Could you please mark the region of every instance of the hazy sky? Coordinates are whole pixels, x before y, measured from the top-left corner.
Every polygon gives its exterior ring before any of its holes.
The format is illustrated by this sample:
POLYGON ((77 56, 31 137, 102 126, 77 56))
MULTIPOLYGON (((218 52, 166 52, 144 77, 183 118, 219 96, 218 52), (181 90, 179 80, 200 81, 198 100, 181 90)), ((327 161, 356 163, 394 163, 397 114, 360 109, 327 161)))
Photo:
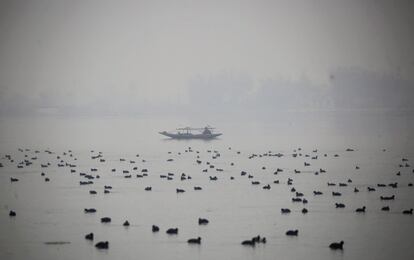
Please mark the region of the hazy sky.
POLYGON ((56 99, 56 103, 71 104, 86 104, 95 99, 112 99, 116 102, 160 102, 187 103, 189 82, 200 75, 206 77, 224 72, 244 74, 251 78, 255 87, 257 82, 271 78, 290 80, 306 79, 314 84, 329 87, 329 73, 339 67, 354 67, 376 72, 395 75, 414 81, 414 1, 345 0, 227 1, 199 1, 195 0, 181 1, 74 0, 70 1, 54 0, 0 0, 0 94, 3 100, 22 96, 35 100, 56 99))

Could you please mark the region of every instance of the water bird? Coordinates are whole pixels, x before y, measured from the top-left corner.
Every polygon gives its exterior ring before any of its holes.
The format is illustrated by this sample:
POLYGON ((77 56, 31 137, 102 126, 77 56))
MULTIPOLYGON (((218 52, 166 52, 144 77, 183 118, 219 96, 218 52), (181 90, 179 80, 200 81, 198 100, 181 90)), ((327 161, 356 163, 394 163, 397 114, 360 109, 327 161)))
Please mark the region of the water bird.
POLYGON ((94 234, 92 233, 88 233, 90 234, 85 235, 85 239, 89 240, 93 240, 94 238, 94 234))
POLYGON ((340 241, 339 243, 336 242, 332 243, 329 245, 330 249, 335 250, 343 250, 344 241, 340 241))
POLYGON ((103 217, 102 219, 101 217, 101 223, 110 223, 111 222, 111 218, 107 217, 103 217))
POLYGON ((389 211, 390 209, 390 207, 389 206, 385 206, 380 209, 383 211, 389 211))
POLYGON ((365 213, 365 211, 366 207, 364 205, 362 208, 358 208, 354 211, 360 213, 365 213))
POLYGON ((255 242, 256 243, 254 239, 250 239, 252 240, 245 240, 241 242, 242 245, 247 246, 255 246, 255 242))
POLYGON ((95 246, 96 248, 101 249, 108 249, 109 247, 109 242, 107 241, 100 241, 102 242, 98 242, 95 246))
POLYGON ((123 223, 123 227, 124 225, 125 227, 130 226, 130 224, 128 220, 127 220, 123 223))
POLYGON ((396 181, 395 183, 391 183, 387 185, 391 187, 393 188, 397 188, 398 187, 398 183, 396 181))
POLYGON ((412 215, 413 213, 413 209, 412 208, 408 210, 405 210, 401 213, 407 215, 412 215))
POLYGON ((341 203, 335 203, 335 207, 338 208, 345 208, 345 204, 341 203))
POLYGON ((308 211, 305 207, 304 209, 303 207, 302 212, 304 214, 308 213, 308 211))
POLYGON ((197 237, 199 238, 192 238, 187 241, 187 243, 192 244, 201 244, 201 237, 197 237))
POLYGON ((395 199, 395 195, 391 195, 393 196, 380 196, 380 200, 394 200, 395 199))
POLYGON ((148 186, 149 187, 145 187, 145 191, 151 191, 152 189, 152 187, 148 186))
POLYGON ((288 230, 286 233, 287 236, 298 236, 298 230, 288 230))
POLYGON ((282 208, 281 211, 281 213, 286 214, 291 212, 291 210, 287 208, 282 208))
POLYGON ((177 187, 176 192, 177 193, 183 193, 186 191, 183 189, 178 189, 177 187))
POLYGON ((16 216, 16 212, 12 210, 9 211, 9 216, 11 217, 15 217, 16 216))
POLYGON ((152 225, 152 232, 159 232, 159 230, 160 230, 158 226, 154 225, 152 225))
POLYGON ((178 228, 170 228, 168 229, 167 229, 166 233, 170 235, 174 234, 178 234, 178 228))
POLYGON ((97 210, 94 208, 85 208, 84 211, 84 213, 96 213, 97 210))
POLYGON ((209 222, 210 221, 204 218, 199 218, 198 220, 198 224, 201 225, 207 225, 209 222))

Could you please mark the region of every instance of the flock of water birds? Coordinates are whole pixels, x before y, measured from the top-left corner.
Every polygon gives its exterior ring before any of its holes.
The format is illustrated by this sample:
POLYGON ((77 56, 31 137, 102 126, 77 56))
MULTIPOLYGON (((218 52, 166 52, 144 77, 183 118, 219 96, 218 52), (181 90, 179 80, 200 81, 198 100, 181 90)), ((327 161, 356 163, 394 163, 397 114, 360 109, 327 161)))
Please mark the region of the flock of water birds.
MULTIPOLYGON (((100 172, 99 167, 84 169, 76 164, 77 160, 76 153, 69 150, 60 153, 49 150, 18 149, 15 153, 1 155, 0 162, 0 173, 4 174, 6 166, 21 169, 31 168, 37 170, 45 182, 50 182, 51 178, 47 173, 49 167, 57 167, 63 170, 60 172, 79 178, 79 185, 94 187, 94 179, 104 180, 109 175, 117 175, 126 178, 144 178, 152 174, 151 169, 135 166, 136 160, 146 163, 138 153, 134 158, 119 158, 119 161, 129 163, 129 169, 121 169, 113 168, 108 172, 100 172), (40 162, 39 155, 43 153, 48 154, 49 158, 54 158, 54 160, 40 162), (15 159, 24 157, 23 161, 15 159)), ((306 152, 299 148, 294 149, 288 153, 274 153, 270 151, 259 154, 244 154, 236 150, 234 154, 252 160, 263 157, 291 157, 297 159, 299 163, 297 169, 276 168, 270 174, 277 176, 282 172, 290 174, 285 183, 277 179, 270 183, 264 183, 251 172, 241 169, 239 171, 239 176, 219 175, 225 170, 215 165, 214 160, 220 157, 221 153, 216 150, 208 150, 202 153, 187 146, 184 150, 176 152, 175 154, 188 153, 194 153, 194 164, 199 166, 200 171, 193 174, 200 174, 209 181, 214 182, 220 178, 233 180, 240 177, 250 179, 252 185, 262 185, 263 190, 269 190, 275 185, 285 184, 289 186, 289 191, 293 194, 291 203, 303 203, 302 213, 307 214, 311 212, 311 208, 307 207, 309 205, 304 193, 294 187, 294 179, 302 173, 303 168, 309 169, 312 161, 322 157, 340 157, 339 154, 327 154, 319 153, 317 149, 306 152)), ((364 191, 354 187, 353 192, 374 192, 385 187, 396 189, 400 187, 413 187, 413 182, 405 183, 394 182, 390 183, 372 183, 364 191)), ((260 243, 265 245, 267 238, 260 235, 239 242, 242 246, 253 247, 260 243)), ((158 176, 162 179, 169 180, 177 178, 182 181, 192 179, 191 175, 183 173, 177 174, 169 172, 158 176)), ((91 150, 89 155, 92 163, 98 165, 106 162, 104 153, 91 150)), ((326 246, 333 250, 343 250, 345 242, 339 239, 339 241, 327 241, 326 246)), ((408 158, 400 158, 398 168, 408 168, 414 178, 414 169, 412 169, 408 158)), ((350 178, 345 182, 329 182, 325 185, 336 187, 346 187, 354 181, 350 178)), ((109 241, 103 240, 94 243, 96 248, 105 250, 109 249, 109 241)), ((19 179, 26 176, 17 174, 10 177, 10 185, 18 185, 19 179)), ((178 235, 180 229, 176 227, 170 227, 164 231, 171 236, 178 235)), ((187 240, 188 244, 202 244, 202 237, 194 237, 187 240)), ((153 233, 160 232, 160 227, 153 223, 148 223, 148 227, 153 233)), ((387 196, 380 195, 379 199, 385 202, 397 199, 395 195, 387 196)), ((299 236, 299 230, 286 230, 285 236, 299 236)), ((400 210, 400 214, 413 215, 413 209, 408 207, 400 210)), ((314 175, 329 174, 327 169, 312 170, 314 175)), ((83 235, 86 240, 95 241, 95 234, 91 232, 83 235)), ((94 208, 83 208, 84 214, 94 214, 98 211, 94 208)), ((198 218, 198 225, 209 225, 210 221, 205 218, 198 218)), ((309 196, 323 196, 324 192, 315 189, 312 194, 305 194, 309 196)), ((111 185, 104 185, 104 194, 110 194, 113 188, 111 185)), ((11 218, 17 218, 20 213, 12 209, 8 213, 11 218)), ((365 214, 366 206, 355 209, 356 214, 365 214)), ((111 218, 107 216, 100 218, 101 223, 111 223, 111 218)), ((343 195, 339 190, 330 194, 334 199, 343 195)), ((280 209, 281 214, 288 214, 292 211, 287 207, 280 209)), ((335 208, 346 208, 344 203, 334 202, 335 208)), ((377 210, 390 211, 390 205, 385 205, 377 210)), ((99 193, 92 188, 88 191, 91 197, 99 193)), ((193 190, 202 192, 203 187, 194 185, 193 190)), ((183 193, 187 190, 176 187, 176 193, 183 193)), ((344 149, 344 153, 352 153, 354 149, 344 149)), ((130 223, 126 219, 122 226, 128 227, 130 223)), ((400 176, 402 172, 397 169, 393 174, 400 176)), ((152 186, 147 186, 144 191, 151 192, 152 186)), ((168 158, 166 162, 173 162, 174 158, 168 158)), ((236 167, 235 163, 230 163, 228 167, 236 167)), ((355 170, 359 170, 359 166, 354 164, 355 170)), ((172 157, 173 152, 168 152, 168 156, 172 157)), ((262 170, 266 170, 266 166, 262 166, 262 170)), ((233 150, 229 146, 227 150, 233 150)))

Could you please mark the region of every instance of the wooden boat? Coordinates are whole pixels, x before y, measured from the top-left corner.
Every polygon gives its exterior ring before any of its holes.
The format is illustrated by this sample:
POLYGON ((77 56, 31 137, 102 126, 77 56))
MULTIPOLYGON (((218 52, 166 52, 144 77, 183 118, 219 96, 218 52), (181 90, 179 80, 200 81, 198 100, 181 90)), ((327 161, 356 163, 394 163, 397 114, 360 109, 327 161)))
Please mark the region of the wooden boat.
POLYGON ((162 135, 175 139, 212 139, 222 135, 222 133, 213 133, 213 127, 207 126, 203 128, 193 128, 189 127, 179 128, 175 129, 178 131, 176 133, 168 132, 167 131, 159 132, 162 135), (199 133, 194 133, 191 131, 199 131, 199 133))

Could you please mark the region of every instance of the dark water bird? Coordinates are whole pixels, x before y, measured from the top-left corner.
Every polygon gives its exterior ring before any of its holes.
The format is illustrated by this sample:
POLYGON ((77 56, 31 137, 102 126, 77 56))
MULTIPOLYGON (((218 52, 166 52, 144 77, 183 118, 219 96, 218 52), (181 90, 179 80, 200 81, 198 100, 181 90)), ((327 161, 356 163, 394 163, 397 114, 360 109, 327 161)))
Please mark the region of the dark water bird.
POLYGON ((375 188, 371 187, 367 187, 367 190, 370 192, 375 191, 375 188))
POLYGON ((45 182, 49 182, 50 180, 51 179, 46 177, 45 180, 45 182))
POLYGON ((271 188, 272 187, 268 184, 264 186, 263 185, 263 189, 265 189, 270 190, 271 188))
POLYGON ((397 188, 398 187, 398 183, 396 181, 395 183, 391 183, 387 185, 391 187, 393 188, 397 188))
POLYGON ((85 239, 89 240, 93 240, 94 238, 94 234, 92 233, 88 233, 90 234, 85 235, 85 239))
POLYGON ((207 225, 209 222, 210 221, 204 218, 199 218, 198 220, 198 224, 201 225, 207 225))
POLYGON ((94 190, 90 190, 89 193, 89 194, 94 195, 98 193, 94 190))
POLYGON ((10 177, 10 181, 12 182, 16 182, 20 180, 17 178, 10 177))
POLYGON ((158 232, 160 230, 158 226, 154 225, 152 225, 152 232, 158 232))
POLYGON ((16 216, 16 212, 12 210, 9 211, 9 216, 11 217, 15 217, 16 216))
POLYGON ((287 236, 298 236, 298 230, 288 230, 286 233, 287 236))
POLYGON ((101 249, 108 249, 109 247, 109 242, 107 241, 100 241, 102 242, 98 242, 95 246, 96 248, 101 249))
POLYGON ((282 208, 281 211, 281 213, 285 213, 284 214, 292 212, 291 211, 291 210, 287 208, 282 208))
POLYGON ((252 240, 245 240, 241 242, 242 245, 247 246, 255 246, 256 243, 254 239, 250 239, 252 240))
POLYGON ((101 217, 101 223, 110 223, 111 222, 111 218, 107 217, 103 217, 102 219, 101 217))
POLYGON ((104 190, 104 194, 109 194, 111 192, 108 190, 104 190))
POLYGON ((198 186, 196 186, 195 185, 194 190, 202 190, 202 188, 198 186))
POLYGON ((341 203, 335 203, 335 207, 338 208, 345 208, 345 204, 341 203))
POLYGON ((84 209, 84 213, 96 213, 97 210, 94 208, 88 208, 90 209, 86 208, 84 209))
POLYGON ((354 191, 355 193, 359 192, 359 188, 358 190, 355 186, 354 191))
POLYGON ((187 241, 187 243, 192 244, 201 244, 201 237, 197 237, 199 238, 192 238, 187 241))
POLYGON ((360 213, 365 213, 366 208, 364 205, 362 208, 358 208, 354 211, 360 213))
POLYGON ((302 199, 300 198, 292 198, 292 202, 302 202, 302 199))
POLYGON ((183 193, 186 191, 183 189, 178 189, 177 187, 176 192, 177 193, 183 193))
POLYGON ((408 210, 405 210, 401 213, 408 215, 412 215, 413 213, 413 209, 412 208, 408 210))
POLYGON ((393 196, 380 196, 380 200, 394 200, 395 199, 395 195, 391 195, 393 196))
POLYGON ((316 195, 321 195, 324 194, 320 191, 313 191, 313 194, 316 195))
POLYGON ((340 196, 343 195, 339 192, 332 192, 332 196, 340 196))
POLYGON ((335 250, 343 250, 344 241, 340 241, 339 243, 337 242, 332 243, 329 245, 330 249, 335 250))
POLYGON ((174 234, 178 234, 178 228, 170 228, 168 229, 167 229, 166 233, 171 235, 174 234))
POLYGON ((390 209, 390 207, 389 206, 385 206, 380 209, 383 211, 389 211, 390 209))
POLYGON ((128 227, 126 226, 130 226, 130 224, 127 219, 123 224, 123 226, 128 227))
POLYGON ((148 186, 149 187, 145 187, 145 191, 151 191, 152 189, 152 187, 148 186))
POLYGON ((304 214, 308 213, 308 211, 305 207, 304 209, 303 207, 302 212, 304 214))

